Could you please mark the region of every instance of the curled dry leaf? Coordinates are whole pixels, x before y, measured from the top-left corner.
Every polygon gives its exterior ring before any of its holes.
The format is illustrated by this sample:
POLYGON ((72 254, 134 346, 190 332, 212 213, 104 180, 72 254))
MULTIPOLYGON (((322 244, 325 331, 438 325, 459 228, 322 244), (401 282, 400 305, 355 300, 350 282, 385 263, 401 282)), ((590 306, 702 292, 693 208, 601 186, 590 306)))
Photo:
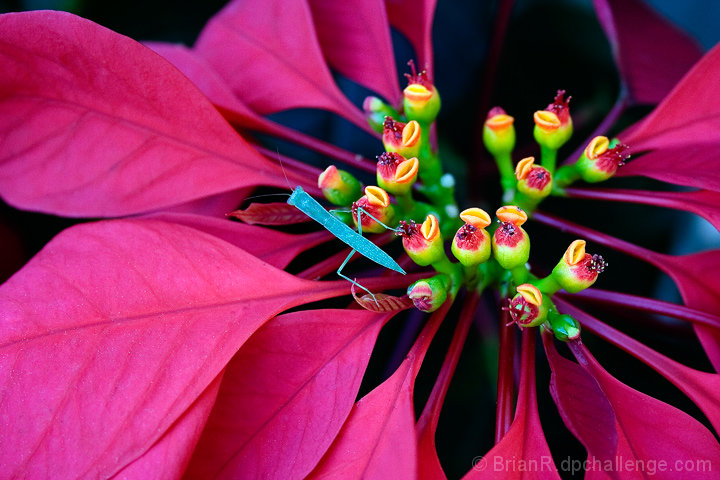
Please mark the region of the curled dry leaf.
POLYGON ((406 295, 400 297, 379 293, 374 295, 366 294, 362 296, 357 296, 355 289, 355 285, 351 285, 351 292, 354 299, 360 306, 367 310, 380 313, 385 312, 390 312, 404 310, 413 307, 413 301, 406 295))

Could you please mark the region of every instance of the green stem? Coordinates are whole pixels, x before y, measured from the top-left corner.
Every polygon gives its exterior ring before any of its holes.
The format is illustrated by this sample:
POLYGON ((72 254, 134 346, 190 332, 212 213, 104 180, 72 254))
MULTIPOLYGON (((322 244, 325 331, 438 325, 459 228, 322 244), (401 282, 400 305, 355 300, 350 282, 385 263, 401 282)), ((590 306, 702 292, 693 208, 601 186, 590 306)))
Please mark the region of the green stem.
POLYGON ((555 280, 552 275, 548 275, 548 276, 532 283, 545 295, 551 296, 561 289, 561 287, 555 280))
POLYGON ((527 282, 529 276, 529 272, 525 264, 514 267, 510 270, 512 277, 515 286, 520 285, 527 282))
POLYGON ((462 265, 458 263, 452 263, 445 255, 442 259, 430 265, 439 273, 447 274, 451 281, 450 293, 451 293, 453 300, 463 282, 463 276, 462 265))
POLYGON ((576 181, 580 178, 580 174, 577 168, 577 162, 569 165, 565 165, 559 168, 553 178, 553 194, 558 195, 565 195, 564 188, 576 181))
POLYGON ((512 200, 510 203, 517 206, 526 212, 529 217, 544 197, 536 198, 530 197, 519 191, 516 191, 512 200))
POLYGON ((495 161, 500 175, 500 180, 504 195, 503 198, 507 197, 512 198, 512 193, 508 192, 514 192, 517 180, 516 179, 511 157, 510 152, 504 152, 494 156, 495 161))
POLYGON ((396 195, 395 197, 400 211, 398 212, 402 218, 412 218, 413 211, 417 208, 415 202, 410 193, 403 195, 396 195))
POLYGON ((541 145, 541 165, 547 169, 553 176, 556 168, 557 158, 557 149, 553 149, 548 147, 544 145, 541 145))

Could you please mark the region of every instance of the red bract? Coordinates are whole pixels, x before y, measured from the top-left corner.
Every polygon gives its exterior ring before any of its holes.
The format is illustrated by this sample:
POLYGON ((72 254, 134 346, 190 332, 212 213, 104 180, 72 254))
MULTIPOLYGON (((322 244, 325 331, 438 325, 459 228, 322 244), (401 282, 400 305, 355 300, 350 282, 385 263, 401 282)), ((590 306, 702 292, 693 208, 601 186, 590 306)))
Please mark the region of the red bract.
MULTIPOLYGON (((710 462, 710 471, 657 471, 657 478, 691 478, 720 469, 718 374, 681 364, 580 309, 579 301, 597 302, 614 313, 635 309, 641 318, 657 313, 690 322, 713 368, 720 369, 720 249, 680 256, 656 252, 550 214, 533 211, 528 231, 542 223, 644 261, 673 278, 685 305, 597 289, 552 296, 561 313, 571 315, 590 333, 628 352, 670 381, 700 409, 699 419, 623 384, 600 366, 579 338, 568 343, 577 363, 559 355, 549 330, 542 335, 552 377, 548 386, 536 374, 537 330, 523 328, 521 345, 505 311, 488 321, 476 314, 483 304, 477 292, 446 291, 448 300, 426 320, 419 335, 408 326, 383 378, 365 374, 382 328, 395 315, 312 303, 351 294, 349 282, 317 281, 336 270, 348 253, 323 248, 321 261, 309 261, 312 250, 335 238, 325 230, 294 234, 233 221, 224 216, 233 210, 248 223, 282 225, 307 219, 289 204, 240 205, 258 187, 275 187, 287 192, 299 184, 315 195, 319 169, 259 145, 252 132, 264 133, 323 154, 363 172, 375 172, 372 161, 269 120, 262 115, 303 107, 329 110, 369 132, 364 114, 337 86, 331 69, 383 96, 392 108, 401 100, 389 26, 406 36, 434 84, 431 35, 435 1, 253 1, 234 0, 208 22, 193 48, 157 43, 140 44, 79 17, 54 11, 1 15, 0 19, 0 195, 15 207, 73 217, 146 216, 81 224, 62 232, 0 288, 0 476, 26 478, 357 478, 444 479, 450 470, 436 448, 438 426, 455 411, 444 403, 465 343, 476 342, 470 327, 479 326, 485 344, 498 345, 497 408, 479 413, 495 426, 495 442, 453 468, 469 478, 559 478, 568 468, 551 456, 552 430, 544 433, 536 396, 549 389, 563 423, 587 450, 587 459, 613 463, 610 468, 588 467, 586 478, 624 478, 649 471, 619 471, 616 462, 710 462), (425 392, 415 386, 419 373, 435 378, 435 368, 421 368, 443 322, 456 330, 420 418, 425 392)), ((717 173, 720 107, 720 46, 689 68, 700 55, 693 42, 638 1, 595 0, 594 4, 620 70, 621 98, 598 128, 603 136, 629 105, 661 103, 650 115, 618 136, 633 149, 633 159, 618 172, 700 189, 692 192, 567 188, 570 197, 654 205, 694 213, 720 226, 720 178, 717 173)), ((409 305, 408 297, 378 293, 429 276, 399 257, 409 275, 360 276, 359 283, 377 294, 377 309, 399 310, 409 305)), ((373 241, 384 247, 394 236, 389 232, 373 241)), ((510 2, 501 2, 498 15, 507 18, 510 2)), ((373 309, 373 296, 364 294, 361 304, 373 309)), ((409 325, 422 314, 402 315, 409 325)), ((434 127, 424 140, 435 145, 434 127)))
POLYGON ((227 124, 201 93, 171 66, 137 43, 90 22, 64 13, 38 12, 25 14, 9 14, 2 17, 3 42, 0 48, 2 111, 6 113, 0 118, 3 144, 1 184, 4 199, 19 207, 72 216, 111 216, 132 214, 181 204, 200 198, 229 193, 245 187, 261 185, 285 186, 281 171, 248 146, 227 124))

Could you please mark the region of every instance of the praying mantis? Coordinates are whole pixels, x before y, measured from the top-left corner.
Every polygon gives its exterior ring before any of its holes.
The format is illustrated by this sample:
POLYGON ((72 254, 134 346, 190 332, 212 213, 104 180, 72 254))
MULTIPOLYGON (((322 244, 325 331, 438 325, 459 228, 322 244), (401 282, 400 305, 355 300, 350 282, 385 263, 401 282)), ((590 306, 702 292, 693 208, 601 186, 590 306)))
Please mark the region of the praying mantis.
POLYGON ((374 294, 366 288, 343 274, 342 270, 356 251, 372 261, 384 267, 405 275, 406 273, 397 263, 394 259, 367 238, 362 236, 362 223, 360 219, 360 214, 365 214, 377 221, 390 230, 395 230, 385 225, 363 209, 358 207, 358 228, 357 232, 344 223, 327 210, 298 185, 293 191, 287 203, 297 208, 309 217, 319 223, 334 236, 352 248, 352 250, 338 269, 336 273, 341 277, 369 293, 377 303, 374 294))

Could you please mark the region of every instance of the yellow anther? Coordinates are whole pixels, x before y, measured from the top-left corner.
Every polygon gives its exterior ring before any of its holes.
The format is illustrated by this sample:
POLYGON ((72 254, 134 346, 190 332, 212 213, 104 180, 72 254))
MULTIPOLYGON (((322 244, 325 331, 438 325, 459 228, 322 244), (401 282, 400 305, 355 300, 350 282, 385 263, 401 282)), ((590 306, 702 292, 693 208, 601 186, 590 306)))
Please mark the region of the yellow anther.
POLYGON ((491 224, 491 219, 488 213, 483 210, 479 208, 474 207, 465 210, 460 213, 460 217, 464 222, 477 228, 483 229, 484 228, 491 224))
POLYGON ((395 181, 401 183, 412 181, 416 176, 418 172, 419 166, 419 160, 415 157, 414 157, 400 163, 397 167, 395 174, 395 181))
POLYGON ((433 92, 426 87, 420 84, 410 84, 405 88, 403 92, 405 97, 409 100, 416 103, 421 103, 426 102, 433 96, 433 92))
POLYGON ((517 287, 517 291, 527 302, 531 304, 539 307, 542 303, 543 298, 542 294, 538 288, 531 284, 522 284, 517 287))
POLYGON ((389 197, 386 191, 379 187, 375 186, 367 186, 364 191, 369 204, 376 206, 385 208, 389 206, 390 202, 389 197))
POLYGON ((586 242, 579 239, 572 242, 566 251, 564 255, 565 262, 571 266, 573 266, 580 262, 585 256, 586 252, 585 250, 586 242))
POLYGON ((546 131, 551 131, 556 129, 561 126, 561 122, 556 114, 552 112, 545 110, 539 110, 534 113, 534 120, 536 125, 542 129, 546 131))
POLYGON ((523 210, 518 207, 513 205, 505 206, 500 208, 496 211, 496 215, 502 222, 509 223, 519 226, 523 224, 527 221, 527 214, 523 210))
POLYGON ((516 176, 517 180, 521 180, 527 177, 531 171, 533 167, 535 158, 531 156, 532 157, 527 157, 521 160, 517 165, 515 171, 516 176))
POLYGON ((609 147, 609 139, 604 136, 595 136, 587 146, 585 150, 585 156, 589 159, 595 159, 606 152, 609 147))
POLYGON ((432 241, 440 235, 439 224, 438 220, 433 214, 429 214, 426 219, 421 226, 420 231, 424 238, 428 241, 432 241))
POLYGON ((414 146, 420 139, 421 135, 421 130, 420 126, 418 122, 412 119, 404 128, 402 134, 402 140, 403 146, 408 147, 414 146))
POLYGON ((498 114, 486 120, 485 124, 491 129, 496 131, 498 130, 502 130, 512 125, 515 119, 511 116, 506 114, 498 114))

